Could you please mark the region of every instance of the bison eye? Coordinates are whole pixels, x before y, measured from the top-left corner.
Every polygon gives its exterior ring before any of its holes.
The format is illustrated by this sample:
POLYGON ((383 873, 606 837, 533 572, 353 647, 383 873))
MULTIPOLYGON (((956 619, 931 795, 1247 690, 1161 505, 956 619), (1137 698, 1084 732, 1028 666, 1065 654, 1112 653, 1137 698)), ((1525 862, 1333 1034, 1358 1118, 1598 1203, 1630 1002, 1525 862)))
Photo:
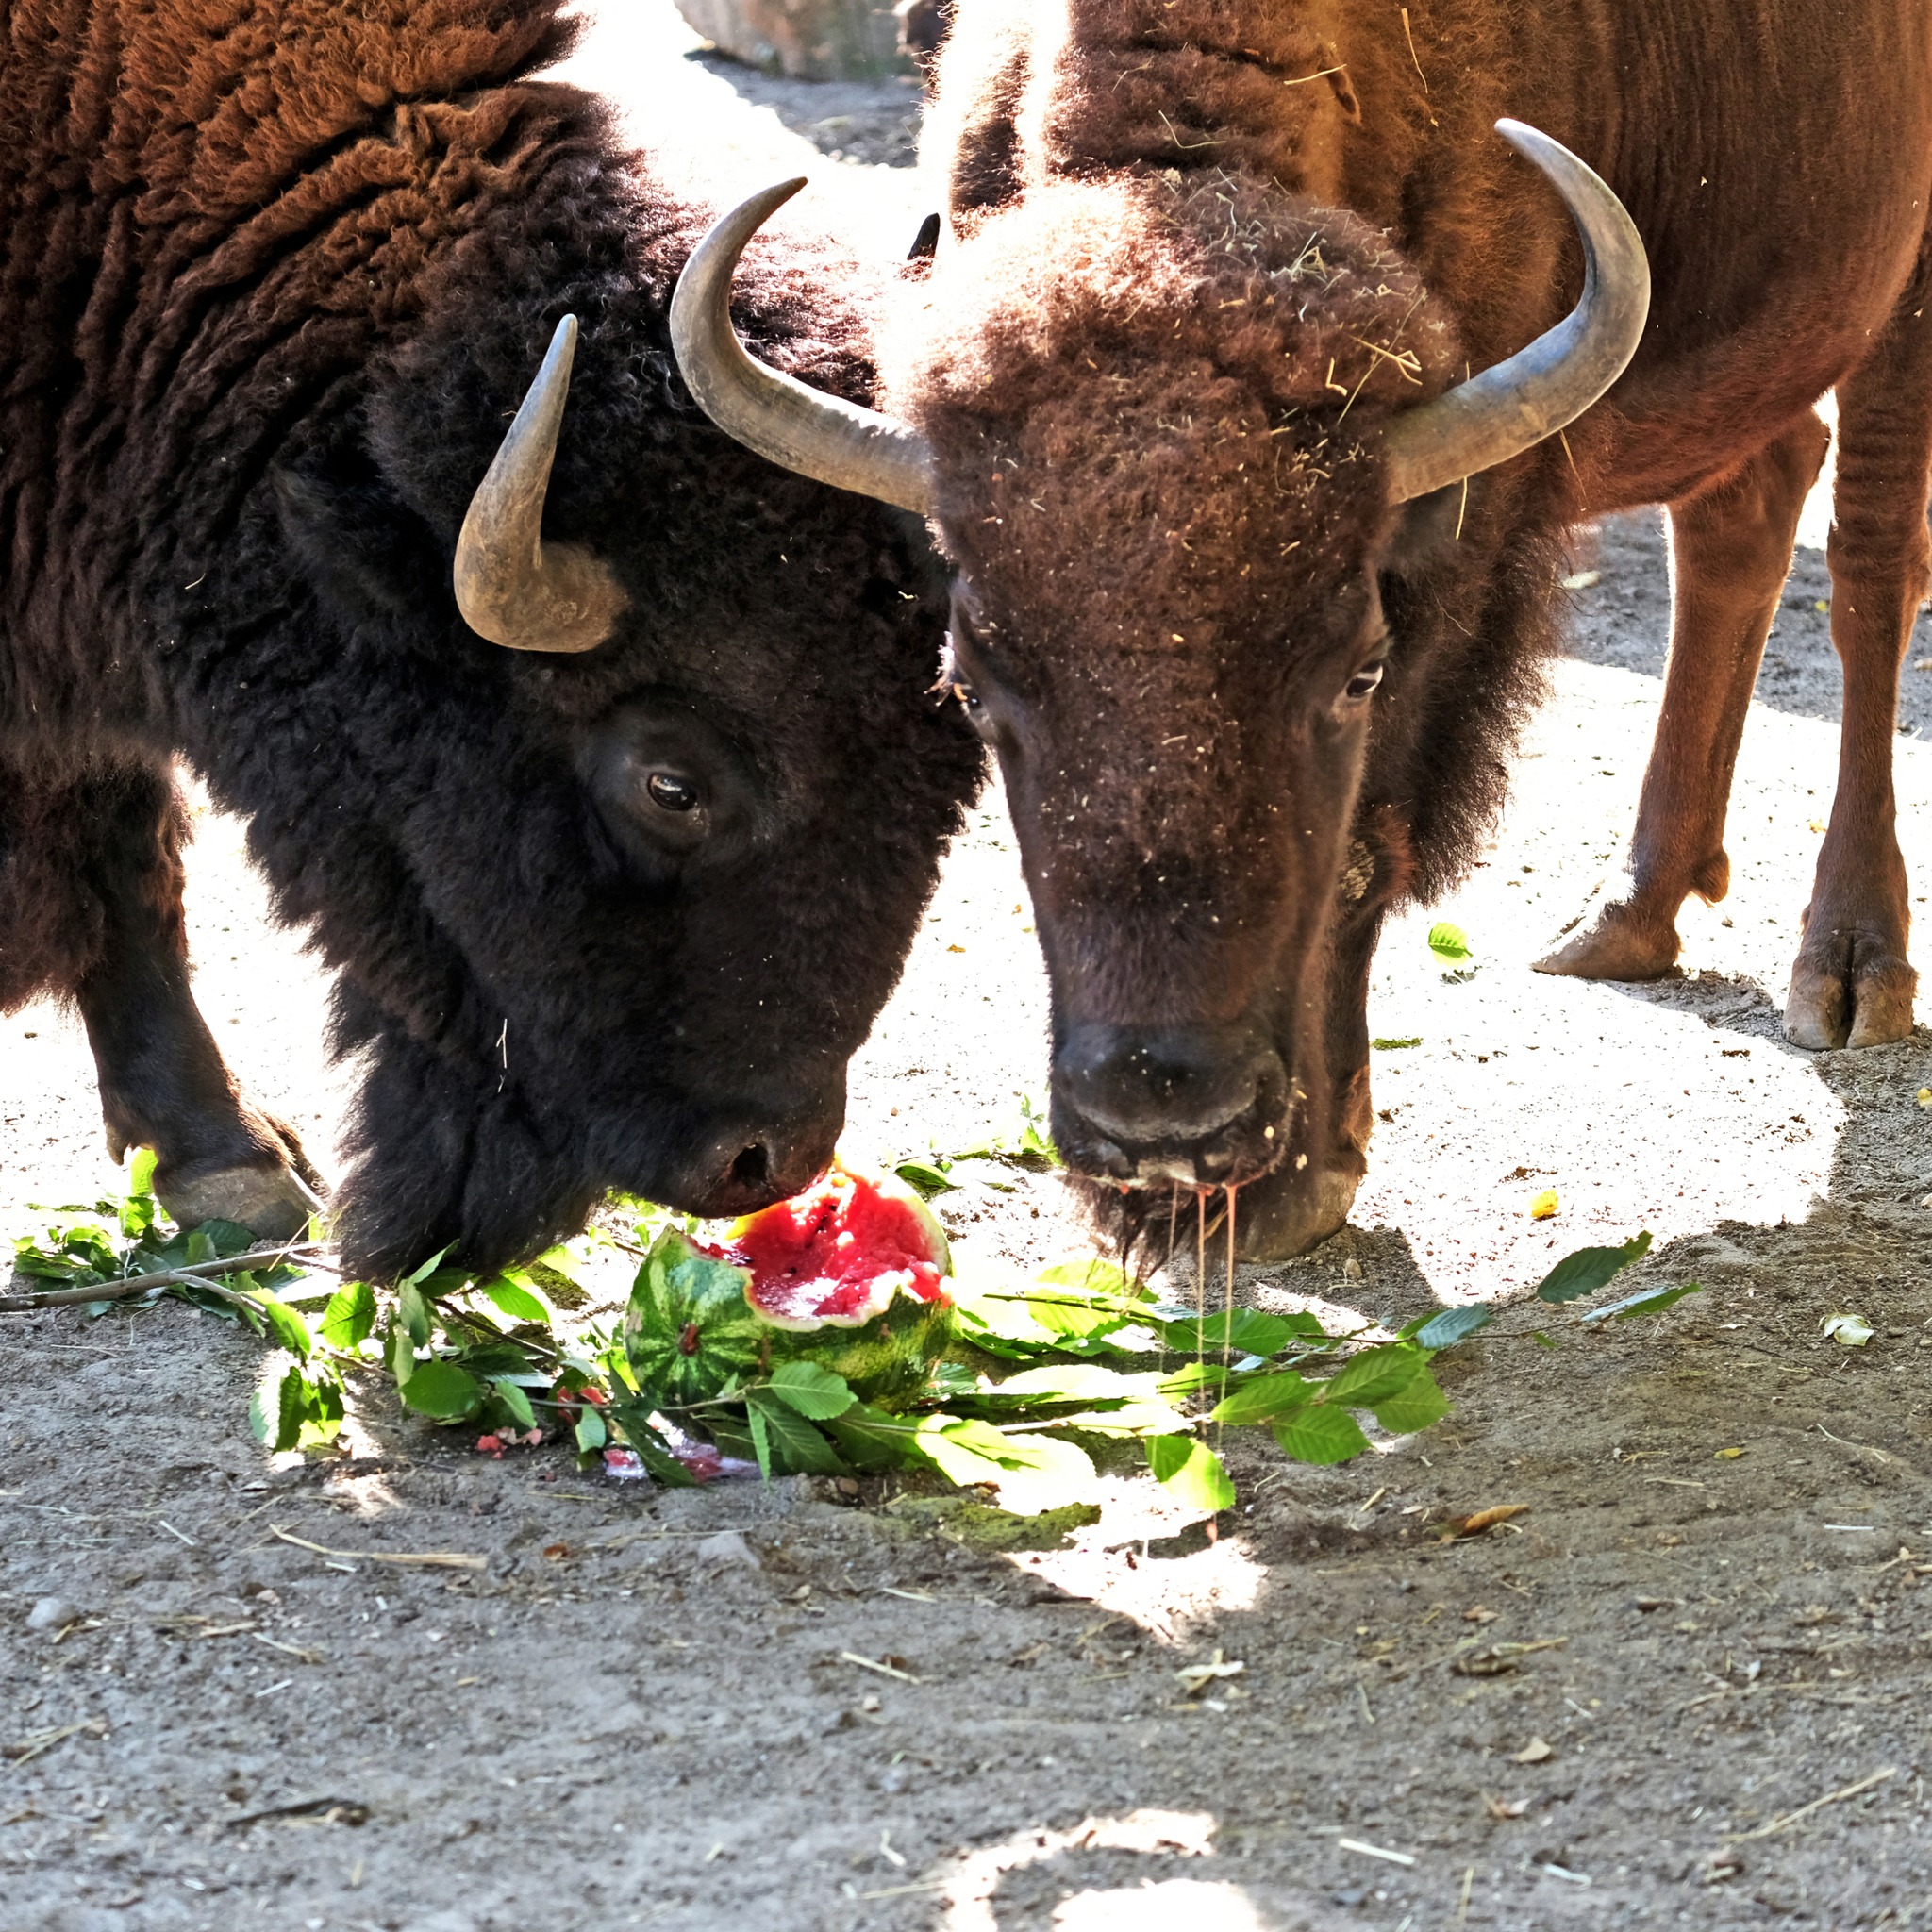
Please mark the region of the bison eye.
POLYGON ((690 813, 699 803, 699 789, 691 779, 674 771, 657 770, 650 773, 645 781, 645 790, 652 802, 664 811, 679 814, 690 813))
POLYGON ((1379 660, 1360 667, 1348 681, 1345 687, 1345 694, 1348 699, 1359 702, 1368 699, 1378 687, 1384 677, 1385 664, 1379 660))

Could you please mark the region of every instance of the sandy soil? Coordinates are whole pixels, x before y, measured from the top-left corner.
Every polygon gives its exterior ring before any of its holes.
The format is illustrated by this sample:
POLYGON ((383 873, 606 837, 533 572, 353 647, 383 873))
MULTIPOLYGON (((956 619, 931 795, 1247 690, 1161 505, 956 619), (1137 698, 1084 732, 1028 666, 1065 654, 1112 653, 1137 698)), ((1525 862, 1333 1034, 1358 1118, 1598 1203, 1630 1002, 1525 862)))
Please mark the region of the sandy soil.
MULTIPOLYGON (((1059 1549, 995 1551, 929 1501, 734 1482, 671 1495, 590 1478, 543 1451, 492 1463, 363 1393, 341 1459, 263 1457, 244 1425, 258 1345, 178 1307, 136 1319, 0 1318, 0 1746, 35 1752, 0 1770, 0 1923, 30 1932, 250 1927, 453 1932, 629 1926, 982 1932, 1700 1925, 1904 1926, 1932 1921, 1924 1707, 1932 1674, 1932 1035, 1874 1053, 1807 1056, 1780 1042, 1776 1014, 1833 777, 1837 680, 1824 634, 1823 560, 1802 551, 1738 772, 1730 901, 1686 915, 1684 977, 1647 987, 1584 985, 1526 969, 1619 862, 1658 698, 1666 605, 1655 525, 1632 518, 1602 534, 1577 624, 1492 849, 1454 903, 1391 927, 1375 973, 1373 1030, 1422 1044, 1376 1056, 1380 1131, 1352 1227, 1298 1265, 1241 1271, 1244 1299, 1390 1315, 1478 1297, 1513 1302, 1569 1247, 1651 1227, 1658 1246, 1633 1281, 1705 1284, 1669 1315, 1599 1334, 1532 1302, 1443 1367, 1457 1412, 1435 1430, 1329 1473, 1239 1453, 1240 1505, 1212 1544, 1133 1479, 1108 1478, 1101 1521, 1059 1549), (1466 926, 1478 970, 1448 980, 1423 939, 1436 916, 1466 926), (1527 1510, 1483 1541, 1438 1543, 1442 1517, 1511 1502, 1527 1510), (1216 1655, 1244 1667, 1189 1697, 1174 1673, 1216 1655), (1857 1352, 1819 1334, 1840 1308, 1876 1331, 1857 1352), (479 1557, 475 1569, 374 1561, 430 1551, 479 1557), (1545 1186, 1563 1203, 1551 1224, 1525 1213, 1545 1186)), ((959 1146, 1042 1083, 1045 997, 1011 841, 993 797, 957 851, 899 991, 853 1072, 851 1145, 862 1157, 959 1146)), ((195 849, 192 905, 201 1001, 254 1091, 327 1147, 338 1099, 317 1048, 322 986, 293 936, 272 931, 232 824, 208 818, 195 849)), ((25 1202, 88 1200, 108 1184, 84 1041, 58 1011, 0 1020, 0 1229, 25 1227, 25 1202)), ((655 49, 640 86, 722 127, 747 175, 797 140, 688 54, 666 9, 639 5, 625 18, 655 49)), ((1044 1259, 1078 1241, 1052 1178, 1007 1175, 943 1197, 942 1213, 967 1251, 1044 1259)), ((1932 884, 1932 673, 1908 671, 1898 747, 1903 832, 1919 908, 1932 884)), ((915 172, 850 169, 855 214, 889 236, 920 192, 915 172)))

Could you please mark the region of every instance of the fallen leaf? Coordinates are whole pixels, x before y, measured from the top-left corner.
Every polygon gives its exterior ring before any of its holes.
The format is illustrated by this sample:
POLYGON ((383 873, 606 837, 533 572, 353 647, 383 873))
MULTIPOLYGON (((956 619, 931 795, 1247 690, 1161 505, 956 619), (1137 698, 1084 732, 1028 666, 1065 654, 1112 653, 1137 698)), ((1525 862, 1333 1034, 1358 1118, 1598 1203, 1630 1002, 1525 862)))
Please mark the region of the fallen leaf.
POLYGON ((1453 1518, 1434 1527, 1433 1533, 1444 1541, 1457 1540, 1482 1534, 1494 1526, 1528 1510, 1531 1505, 1513 1504, 1490 1507, 1464 1516, 1453 1518))
POLYGON ((1874 1331, 1870 1324, 1855 1313, 1840 1312, 1826 1316, 1821 1324, 1822 1334, 1846 1347, 1863 1347, 1869 1342, 1874 1331))
POLYGON ((1196 1695, 1215 1680, 1241 1674, 1245 1670, 1244 1661, 1225 1661, 1224 1650, 1216 1648, 1210 1661, 1187 1667, 1174 1674, 1187 1695, 1196 1695))
POLYGON ((551 1561, 562 1561, 568 1559, 572 1554, 570 1547, 566 1542, 558 1541, 543 1547, 541 1554, 544 1558, 551 1561))
POLYGON ((1522 1817, 1528 1807, 1529 1801, 1525 1799, 1509 1801, 1501 1800, 1484 1791, 1481 1798, 1490 1818, 1497 1822, 1506 1822, 1522 1817))
POLYGON ((1511 1761, 1525 1765, 1541 1763, 1554 1756, 1554 1749, 1542 1737, 1537 1736, 1531 1739, 1521 1751, 1513 1755, 1511 1761))
POLYGON ((1542 1220, 1556 1216, 1559 1208, 1559 1199, 1556 1190, 1545 1190, 1534 1196, 1529 1206, 1528 1212, 1531 1220, 1542 1220))
POLYGON ((1932 1109, 1932 1087, 1922 1087, 1917 1092, 1915 1097, 1919 1106, 1923 1108, 1932 1109))
POLYGON ((1722 1448, 1715 1452, 1713 1459, 1736 1459, 1742 1457, 1746 1452, 1744 1446, 1722 1448))
POLYGON ((1469 1653, 1455 1659, 1450 1666, 1455 1674, 1470 1677, 1490 1677, 1512 1672, 1518 1667, 1514 1658, 1503 1656, 1493 1649, 1483 1649, 1469 1653))

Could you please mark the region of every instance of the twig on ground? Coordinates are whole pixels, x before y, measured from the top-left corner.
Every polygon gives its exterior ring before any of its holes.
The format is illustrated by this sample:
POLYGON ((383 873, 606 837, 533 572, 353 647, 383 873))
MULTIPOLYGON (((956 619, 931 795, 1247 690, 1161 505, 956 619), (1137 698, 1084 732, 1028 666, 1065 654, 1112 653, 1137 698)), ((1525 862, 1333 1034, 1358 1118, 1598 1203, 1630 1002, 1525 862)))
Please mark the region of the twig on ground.
POLYGON ((437 1552, 409 1554, 369 1551, 352 1551, 325 1546, 296 1536, 278 1525, 270 1525, 270 1534, 280 1541, 327 1557, 341 1559, 414 1566, 441 1567, 480 1570, 487 1568, 487 1557, 454 1552, 437 1552))
POLYGON ((1821 1808, 1850 1798, 1889 1781, 1898 1774, 1897 1767, 1890 1767, 1846 1787, 1821 1797, 1748 1832, 1726 1835, 1726 1843, 1738 1843, 1772 1835, 1801 1820, 1821 1808))
POLYGON ((202 1287, 238 1302, 248 1302, 251 1298, 225 1289, 209 1277, 271 1265, 300 1256, 306 1265, 320 1265, 312 1256, 319 1243, 295 1243, 253 1250, 227 1258, 182 1266, 119 1280, 22 1294, 0 1295, 0 1311, 19 1311, 126 1299, 158 1286, 180 1285, 202 1287))

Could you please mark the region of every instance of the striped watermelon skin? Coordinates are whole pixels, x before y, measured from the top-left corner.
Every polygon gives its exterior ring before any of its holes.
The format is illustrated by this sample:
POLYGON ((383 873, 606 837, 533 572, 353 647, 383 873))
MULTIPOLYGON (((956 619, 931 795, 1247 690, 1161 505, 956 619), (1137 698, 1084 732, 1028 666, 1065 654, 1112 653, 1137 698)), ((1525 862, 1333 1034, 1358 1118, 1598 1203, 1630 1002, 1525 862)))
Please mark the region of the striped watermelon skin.
POLYGON ((666 1229, 652 1246, 635 1278, 623 1327, 627 1361, 641 1392, 654 1403, 675 1408, 711 1399, 733 1378, 745 1381, 764 1373, 765 1344, 773 1330, 754 1314, 744 1296, 751 1271, 703 1250, 675 1229, 666 1229))

